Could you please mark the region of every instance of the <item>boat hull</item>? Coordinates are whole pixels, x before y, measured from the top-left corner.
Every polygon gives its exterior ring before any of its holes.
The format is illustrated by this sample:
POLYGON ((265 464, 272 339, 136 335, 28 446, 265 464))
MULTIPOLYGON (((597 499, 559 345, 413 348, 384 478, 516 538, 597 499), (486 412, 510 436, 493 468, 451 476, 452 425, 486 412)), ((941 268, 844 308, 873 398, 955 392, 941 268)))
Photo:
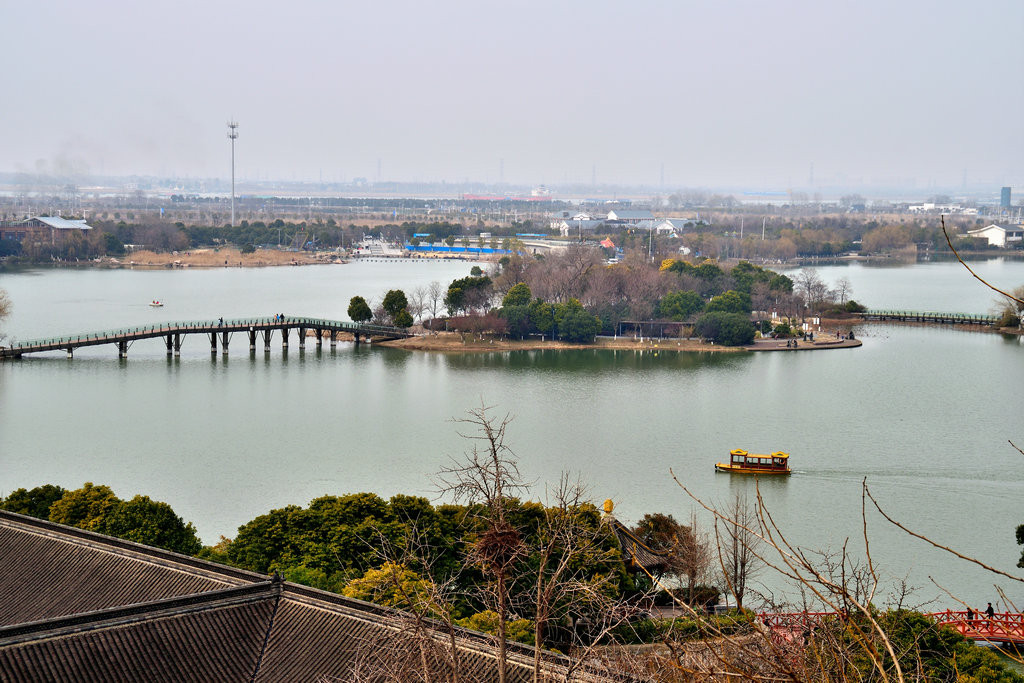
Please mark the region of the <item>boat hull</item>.
POLYGON ((725 463, 716 463, 715 468, 717 472, 724 472, 732 474, 772 475, 788 475, 792 472, 788 467, 784 469, 741 467, 725 463))

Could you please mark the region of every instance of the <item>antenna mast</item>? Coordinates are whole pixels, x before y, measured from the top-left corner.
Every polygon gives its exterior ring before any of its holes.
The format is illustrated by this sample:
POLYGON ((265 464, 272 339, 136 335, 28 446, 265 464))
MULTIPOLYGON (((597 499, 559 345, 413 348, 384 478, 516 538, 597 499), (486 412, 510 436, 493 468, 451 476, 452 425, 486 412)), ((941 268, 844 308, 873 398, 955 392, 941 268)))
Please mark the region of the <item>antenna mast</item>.
POLYGON ((228 137, 231 141, 231 219, 230 223, 233 228, 235 222, 235 141, 238 137, 237 129, 239 124, 234 121, 229 121, 227 125, 229 129, 228 137))

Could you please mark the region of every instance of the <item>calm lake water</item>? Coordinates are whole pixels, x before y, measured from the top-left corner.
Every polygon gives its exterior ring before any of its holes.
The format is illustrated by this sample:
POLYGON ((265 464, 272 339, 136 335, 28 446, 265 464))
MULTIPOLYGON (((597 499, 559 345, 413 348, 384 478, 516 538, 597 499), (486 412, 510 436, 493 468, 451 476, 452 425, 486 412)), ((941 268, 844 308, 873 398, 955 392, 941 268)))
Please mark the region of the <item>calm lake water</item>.
MULTIPOLYGON (((863 348, 802 353, 729 354, 587 351, 439 355, 344 344, 283 354, 275 337, 271 353, 251 355, 239 336, 227 356, 212 356, 203 338, 188 337, 180 359, 168 359, 159 340, 136 343, 121 362, 113 346, 82 349, 70 362, 60 353, 0 364, 0 492, 50 482, 76 488, 86 481, 109 484, 123 498, 140 492, 168 502, 210 542, 270 508, 356 491, 434 495, 433 473, 469 447, 450 420, 483 403, 515 416, 508 434, 524 473, 536 483, 537 495, 564 470, 578 472, 590 483, 594 501, 613 498, 618 516, 628 523, 657 510, 687 520, 695 506, 670 478, 670 469, 697 495, 719 504, 738 491, 753 494, 754 481, 714 473, 713 464, 733 448, 790 451, 795 474, 785 480, 762 482, 761 490, 779 525, 802 547, 839 549, 846 538, 861 546, 860 483, 864 478, 893 517, 1006 571, 1018 572, 1014 528, 1024 520, 1024 460, 1006 441, 1024 445, 1020 422, 1024 348, 1017 338, 948 329, 866 325, 858 328, 863 348)), ((16 339, 178 319, 290 314, 343 318, 351 295, 379 296, 391 286, 408 290, 436 279, 444 283, 468 273, 470 263, 401 262, 293 268, 171 271, 45 270, 0 273, 0 283, 16 304, 6 331, 16 339), (168 302, 163 310, 147 307, 153 297, 168 302)), ((994 298, 956 263, 896 267, 838 266, 818 269, 826 281, 848 276, 856 299, 870 306, 985 312, 994 298)), ((873 555, 887 577, 905 577, 927 597, 941 593, 928 577, 977 605, 997 601, 994 582, 1024 606, 1024 590, 943 555, 891 528, 876 513, 867 515, 873 555)), ((1011 288, 1024 283, 1024 263, 989 261, 978 268, 996 284, 1011 288)))

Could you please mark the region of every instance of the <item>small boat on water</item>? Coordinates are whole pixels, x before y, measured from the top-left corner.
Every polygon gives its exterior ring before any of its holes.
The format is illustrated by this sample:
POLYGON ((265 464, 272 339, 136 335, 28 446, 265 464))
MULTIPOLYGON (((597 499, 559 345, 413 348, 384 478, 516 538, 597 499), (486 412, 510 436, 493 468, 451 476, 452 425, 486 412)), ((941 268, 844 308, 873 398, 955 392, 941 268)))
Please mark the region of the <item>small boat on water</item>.
POLYGON ((154 307, 161 307, 164 305, 162 301, 158 300, 152 300, 149 304, 149 306, 154 307))
POLYGON ((730 450, 730 461, 726 463, 715 463, 716 471, 740 474, 771 475, 787 475, 791 474, 788 462, 789 454, 784 452, 774 452, 768 455, 750 453, 741 449, 730 450))

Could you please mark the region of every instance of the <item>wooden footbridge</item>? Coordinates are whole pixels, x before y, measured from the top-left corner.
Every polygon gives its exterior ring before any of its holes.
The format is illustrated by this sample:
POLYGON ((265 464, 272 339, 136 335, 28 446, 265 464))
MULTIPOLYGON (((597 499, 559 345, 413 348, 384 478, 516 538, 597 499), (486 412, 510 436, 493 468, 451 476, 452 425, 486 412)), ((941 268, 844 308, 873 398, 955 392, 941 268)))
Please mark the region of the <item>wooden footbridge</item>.
POLYGON ((984 325, 993 326, 997 324, 1000 316, 987 314, 928 312, 897 310, 867 310, 859 315, 863 320, 892 321, 940 324, 984 325))
MULTIPOLYGON (((924 613, 938 625, 951 628, 967 638, 977 642, 1020 645, 1024 644, 1024 614, 1010 612, 996 613, 990 618, 983 612, 947 610, 939 612, 924 613)), ((792 613, 764 613, 757 615, 758 622, 764 625, 774 634, 787 641, 802 641, 806 634, 823 625, 826 621, 838 618, 840 613, 832 612, 796 612, 792 613)))
POLYGON ((310 330, 318 348, 322 346, 324 337, 328 337, 332 347, 336 345, 338 332, 352 334, 357 344, 362 339, 378 341, 416 336, 402 328, 305 317, 279 315, 269 317, 169 322, 58 337, 13 342, 7 347, 0 347, 0 358, 20 358, 23 354, 64 350, 71 359, 76 348, 108 344, 116 345, 120 358, 126 358, 129 347, 135 341, 158 337, 164 340, 168 355, 179 356, 183 338, 189 335, 202 335, 209 339, 212 353, 216 353, 219 344, 224 354, 228 352, 229 342, 234 334, 241 333, 248 337, 250 351, 256 351, 258 337, 262 337, 265 352, 270 350, 271 338, 275 330, 280 336, 283 349, 288 349, 290 335, 293 330, 297 332, 297 342, 300 349, 304 347, 310 330))

